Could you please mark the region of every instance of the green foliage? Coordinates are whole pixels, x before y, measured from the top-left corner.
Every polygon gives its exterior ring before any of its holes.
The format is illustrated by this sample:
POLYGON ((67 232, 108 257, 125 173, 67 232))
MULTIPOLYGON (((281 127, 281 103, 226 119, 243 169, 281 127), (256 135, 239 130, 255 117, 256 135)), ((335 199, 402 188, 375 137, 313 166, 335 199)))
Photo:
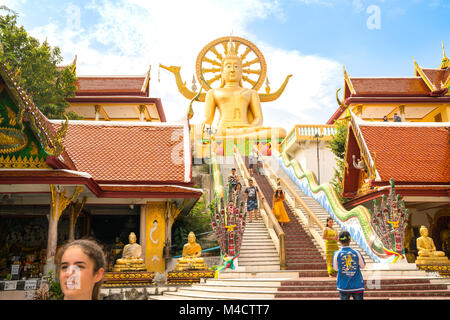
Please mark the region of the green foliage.
POLYGON ((329 146, 328 147, 333 153, 336 157, 336 166, 333 179, 330 182, 334 187, 341 201, 346 200, 342 196, 342 191, 341 182, 343 181, 344 173, 344 167, 345 147, 347 136, 347 122, 341 121, 336 123, 336 132, 333 136, 329 146))
POLYGON ((328 147, 338 159, 343 160, 345 155, 345 147, 347 135, 347 126, 346 122, 337 122, 336 125, 336 133, 334 134, 329 146, 328 147))
POLYGON ((41 285, 41 289, 36 290, 36 292, 34 296, 34 300, 63 300, 64 296, 59 282, 55 280, 54 276, 52 271, 49 271, 48 275, 45 280, 46 282, 42 287, 41 285))
POLYGON ((211 231, 212 229, 209 213, 206 207, 206 202, 204 194, 192 209, 189 214, 177 218, 173 225, 172 230, 173 233, 172 238, 172 245, 176 248, 173 253, 173 255, 177 255, 181 253, 183 247, 187 242, 187 238, 188 234, 192 231, 197 235, 203 233, 211 231))
MULTIPOLYGON (((0 17, 0 37, 1 45, 0 60, 10 69, 15 70, 18 74, 20 80, 27 92, 32 98, 37 107, 50 119, 64 119, 63 115, 69 104, 66 100, 66 98, 75 96, 76 89, 76 76, 73 71, 73 66, 68 66, 62 69, 57 67, 63 60, 59 47, 51 47, 46 40, 42 44, 37 40, 29 35, 23 26, 17 26, 17 14, 9 14, 0 17)), ((80 116, 71 111, 67 116, 71 119, 80 119, 80 116)))

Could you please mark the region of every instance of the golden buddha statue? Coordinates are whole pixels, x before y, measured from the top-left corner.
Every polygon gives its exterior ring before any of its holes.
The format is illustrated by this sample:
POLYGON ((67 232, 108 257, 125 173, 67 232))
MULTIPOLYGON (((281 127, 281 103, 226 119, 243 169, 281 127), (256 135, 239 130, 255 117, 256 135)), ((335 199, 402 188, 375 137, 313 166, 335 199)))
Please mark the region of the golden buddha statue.
POLYGON ((202 249, 200 245, 196 242, 196 238, 194 233, 190 232, 188 236, 188 243, 184 245, 181 259, 180 257, 174 271, 180 271, 196 269, 199 270, 204 270, 208 268, 204 260, 201 256, 202 249))
POLYGON ((445 253, 441 251, 437 251, 434 242, 432 238, 428 236, 428 229, 424 226, 420 226, 420 233, 421 237, 417 238, 416 243, 417 243, 418 257, 415 263, 418 264, 429 264, 442 263, 446 264, 449 263, 448 259, 445 255, 445 253))
POLYGON ((122 254, 122 258, 117 259, 115 266, 113 268, 113 272, 130 271, 146 271, 146 267, 144 263, 144 259, 142 257, 142 247, 136 243, 136 236, 134 232, 129 233, 129 244, 124 246, 122 254))
POLYGON ((215 138, 270 138, 273 136, 280 138, 286 137, 286 131, 282 128, 277 128, 263 127, 263 118, 259 95, 254 89, 249 89, 242 86, 242 62, 236 51, 231 39, 229 40, 226 55, 223 59, 221 67, 221 83, 219 88, 212 88, 206 93, 205 102, 205 119, 201 127, 203 133, 206 124, 211 125, 214 119, 216 108, 220 113, 218 128, 215 138))

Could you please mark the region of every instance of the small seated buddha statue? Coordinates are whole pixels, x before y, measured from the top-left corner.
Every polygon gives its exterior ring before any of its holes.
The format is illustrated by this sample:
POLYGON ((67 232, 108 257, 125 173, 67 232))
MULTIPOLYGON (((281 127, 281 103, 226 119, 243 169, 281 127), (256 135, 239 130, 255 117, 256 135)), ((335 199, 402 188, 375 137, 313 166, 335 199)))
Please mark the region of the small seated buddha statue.
POLYGON ((142 247, 136 243, 136 236, 134 232, 129 233, 129 244, 124 246, 122 254, 122 258, 117 259, 116 263, 113 268, 113 272, 119 272, 126 271, 124 272, 137 271, 146 271, 146 267, 144 263, 144 259, 142 257, 142 247))
POLYGON ((204 270, 208 268, 204 260, 201 256, 202 249, 200 245, 196 242, 196 238, 194 233, 190 232, 188 236, 188 243, 184 245, 181 259, 180 257, 174 271, 195 270, 204 270))
POLYGON ((434 242, 432 238, 428 236, 428 229, 424 226, 420 226, 420 233, 421 237, 417 238, 416 243, 417 243, 418 257, 415 263, 418 264, 437 264, 435 263, 442 264, 440 263, 448 264, 449 262, 448 258, 446 257, 444 252, 440 251, 437 251, 434 242))

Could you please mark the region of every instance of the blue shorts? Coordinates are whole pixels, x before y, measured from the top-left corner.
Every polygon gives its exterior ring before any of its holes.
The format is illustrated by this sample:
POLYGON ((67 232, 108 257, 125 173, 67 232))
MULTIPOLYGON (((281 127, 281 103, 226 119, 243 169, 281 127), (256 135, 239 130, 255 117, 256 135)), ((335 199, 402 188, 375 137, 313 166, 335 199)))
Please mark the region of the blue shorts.
POLYGON ((247 199, 247 211, 249 212, 255 210, 259 209, 258 208, 258 203, 257 199, 253 200, 251 199, 247 199))

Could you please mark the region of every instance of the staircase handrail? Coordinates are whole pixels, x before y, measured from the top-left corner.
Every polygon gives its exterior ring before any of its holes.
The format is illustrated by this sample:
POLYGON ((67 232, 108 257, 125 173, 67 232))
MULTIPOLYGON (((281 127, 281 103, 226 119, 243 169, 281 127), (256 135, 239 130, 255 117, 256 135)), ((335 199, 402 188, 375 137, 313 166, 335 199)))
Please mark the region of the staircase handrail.
POLYGON ((322 233, 325 227, 322 222, 301 197, 299 197, 296 191, 292 187, 284 178, 280 177, 276 174, 272 168, 262 157, 262 155, 259 150, 255 146, 254 150, 263 160, 263 166, 269 170, 272 176, 276 177, 276 180, 280 182, 282 187, 289 192, 289 196, 293 198, 295 204, 299 203, 305 213, 306 213, 306 218, 303 214, 302 220, 306 220, 305 223, 310 233, 315 239, 323 250, 325 250, 325 242, 321 234, 317 234, 317 232, 314 228, 314 224, 316 224, 322 233))
MULTIPOLYGON (((266 226, 269 230, 269 232, 272 228, 275 233, 278 241, 278 245, 280 260, 280 269, 285 271, 287 267, 286 260, 286 236, 283 230, 279 224, 268 202, 264 199, 260 199, 263 208, 267 216, 267 222, 266 226)), ((245 180, 245 184, 248 185, 248 181, 251 177, 242 159, 242 155, 236 146, 234 147, 235 153, 234 151, 235 158, 241 172, 245 180)), ((255 185, 261 190, 256 181, 253 179, 255 185)))

